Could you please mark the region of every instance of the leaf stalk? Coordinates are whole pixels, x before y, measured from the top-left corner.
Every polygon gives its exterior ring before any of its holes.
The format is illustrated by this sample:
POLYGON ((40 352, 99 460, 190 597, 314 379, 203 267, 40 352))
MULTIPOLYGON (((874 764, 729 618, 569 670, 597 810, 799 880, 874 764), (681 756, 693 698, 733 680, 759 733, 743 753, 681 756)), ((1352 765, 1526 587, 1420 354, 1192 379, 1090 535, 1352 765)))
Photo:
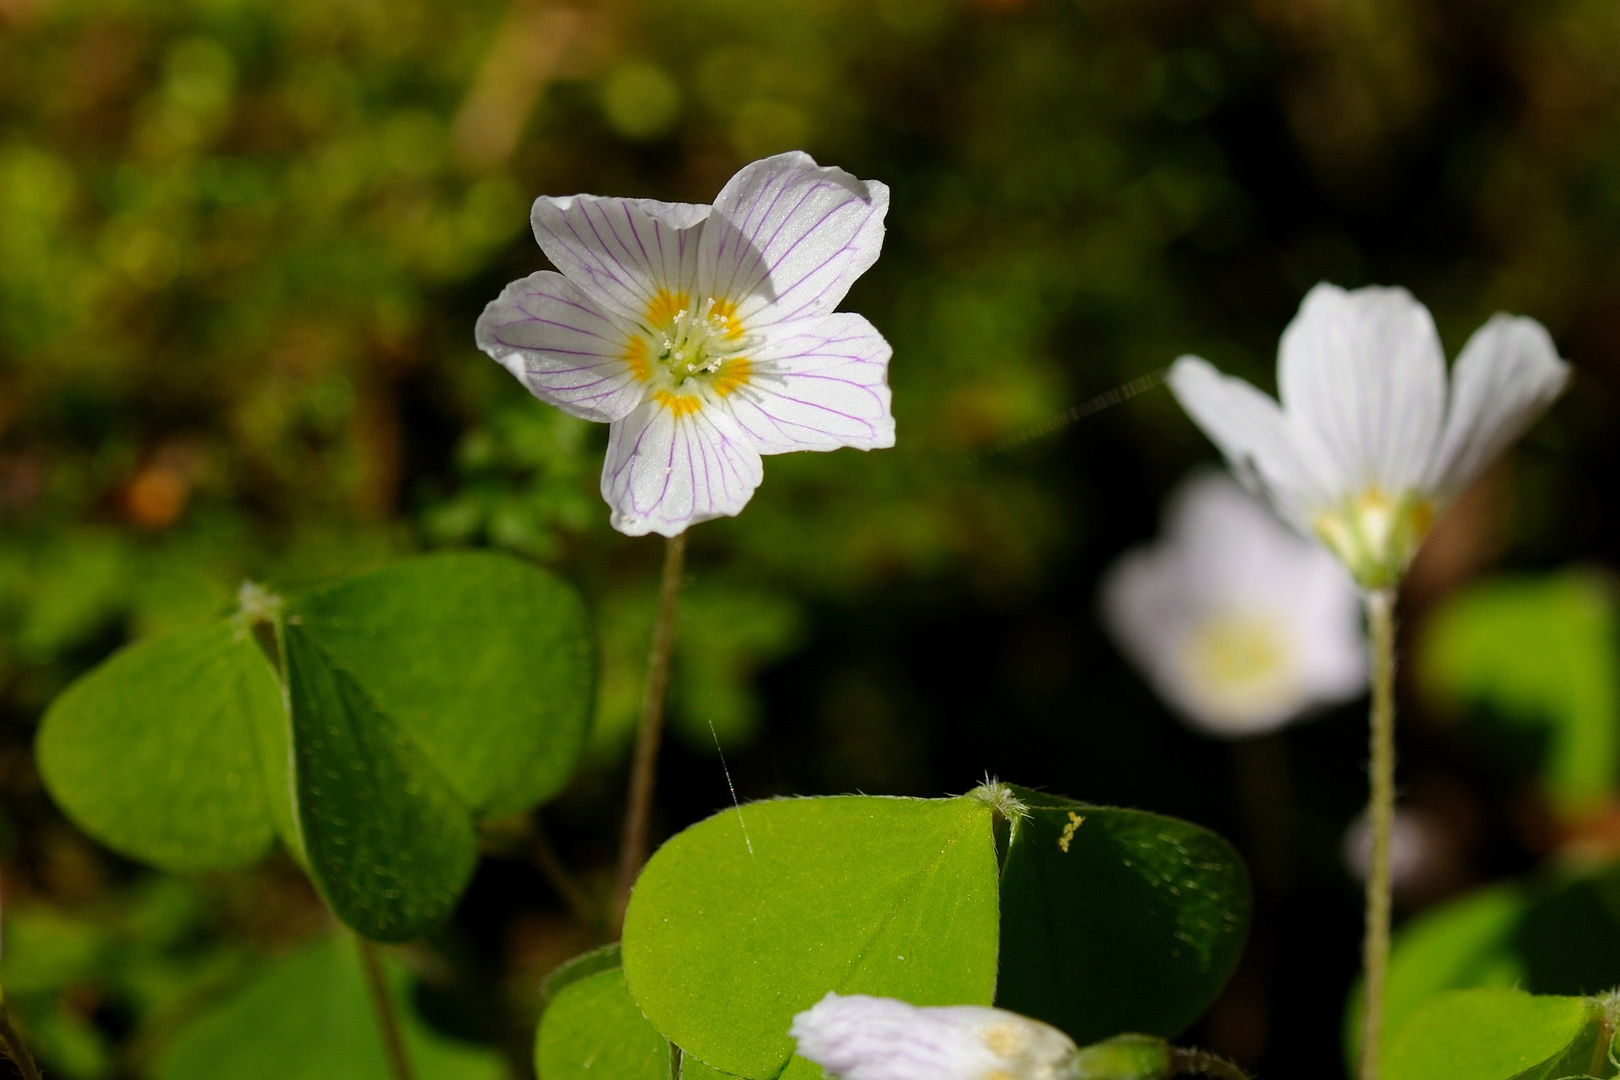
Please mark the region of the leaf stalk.
POLYGON ((379 1029, 388 1063, 395 1080, 414 1080, 414 1074, 404 1040, 393 996, 390 992, 377 947, 370 941, 357 935, 355 939, 360 956, 367 986, 377 1015, 379 1029))

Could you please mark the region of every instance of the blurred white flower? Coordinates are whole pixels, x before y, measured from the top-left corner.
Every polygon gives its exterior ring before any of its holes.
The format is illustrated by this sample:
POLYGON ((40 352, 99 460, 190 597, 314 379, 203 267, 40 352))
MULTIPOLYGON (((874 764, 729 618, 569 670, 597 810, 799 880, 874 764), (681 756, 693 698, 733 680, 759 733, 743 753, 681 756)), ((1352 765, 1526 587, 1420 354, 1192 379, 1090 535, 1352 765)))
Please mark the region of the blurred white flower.
POLYGON ((678 535, 692 523, 740 512, 762 479, 762 453, 893 446, 894 432, 886 373, 892 349, 865 317, 833 311, 854 281, 879 257, 889 190, 793 152, 751 163, 727 182, 712 206, 581 195, 537 198, 531 220, 540 246, 560 272, 542 271, 509 285, 477 321, 478 346, 509 369, 535 396, 574 415, 612 425, 601 485, 615 527, 624 533, 678 535))
POLYGON ((1064 1080, 1075 1075, 1077 1048, 1063 1031, 1009 1011, 977 1006, 919 1007, 895 999, 830 993, 815 1006, 795 1016, 790 1033, 797 1040, 799 1055, 820 1065, 828 1076, 844 1080, 1064 1080))
POLYGON ((1402 288, 1365 288, 1351 292, 1322 283, 1309 293, 1281 339, 1278 366, 1280 404, 1241 379, 1223 376, 1203 359, 1182 356, 1173 366, 1168 380, 1179 402, 1223 452, 1245 484, 1267 496, 1282 515, 1304 533, 1321 539, 1367 588, 1396 584, 1440 509, 1453 499, 1559 395, 1569 374, 1546 330, 1533 319, 1496 314, 1472 336, 1457 360, 1448 392, 1444 353, 1428 310, 1402 288))
MULTIPOLYGON (((1392 887, 1396 894, 1406 900, 1430 896, 1452 884, 1460 877, 1458 842, 1442 820, 1427 812, 1402 808, 1396 811, 1391 827, 1390 868, 1392 887)), ((1356 879, 1365 882, 1369 872, 1372 849, 1372 832, 1367 815, 1363 812, 1347 828, 1342 841, 1341 852, 1346 867, 1356 879)))
POLYGON ((1198 728, 1215 735, 1237 737, 1277 729, 1315 705, 1348 700, 1366 689, 1367 664, 1358 593, 1347 572, 1331 555, 1286 527, 1224 474, 1202 471, 1183 483, 1167 502, 1163 538, 1124 554, 1104 576, 1101 607, 1108 628, 1162 696, 1198 728))

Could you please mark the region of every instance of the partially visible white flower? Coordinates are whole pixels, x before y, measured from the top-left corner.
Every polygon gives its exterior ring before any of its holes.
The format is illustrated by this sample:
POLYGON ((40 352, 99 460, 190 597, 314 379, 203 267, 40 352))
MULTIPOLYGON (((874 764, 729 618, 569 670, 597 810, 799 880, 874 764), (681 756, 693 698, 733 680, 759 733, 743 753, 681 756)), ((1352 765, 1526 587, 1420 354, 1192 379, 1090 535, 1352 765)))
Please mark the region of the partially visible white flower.
MULTIPOLYGON (((1431 895, 1455 881, 1460 872, 1457 839, 1442 819, 1423 809, 1397 809, 1392 822, 1390 852, 1390 870, 1392 886, 1396 894, 1408 898, 1431 895)), ((1346 867, 1356 879, 1364 882, 1370 871, 1372 848, 1372 832, 1368 816, 1364 813, 1356 818, 1346 830, 1341 843, 1341 853, 1346 867)))
POLYGON ((795 1016, 790 1033, 797 1041, 799 1055, 820 1065, 828 1076, 844 1080, 1065 1080, 1075 1075, 1077 1048, 1067 1035, 1051 1026, 1005 1010, 974 1006, 920 1007, 890 998, 830 993, 815 1006, 795 1016))
POLYGON ((1533 319, 1497 314, 1475 333, 1460 354, 1448 385, 1443 351, 1429 311, 1402 288, 1365 288, 1351 292, 1322 283, 1310 291, 1281 340, 1277 373, 1281 404, 1240 379, 1224 376, 1203 359, 1182 356, 1172 367, 1169 384, 1183 407, 1214 441, 1246 484, 1266 495, 1285 519, 1334 550, 1364 587, 1386 587, 1397 583, 1439 511, 1465 489, 1562 391, 1570 373, 1544 327, 1533 319))
POLYGON ((1286 527, 1265 507, 1222 473, 1202 472, 1182 483, 1167 502, 1163 538, 1124 554, 1104 576, 1101 608, 1109 630, 1162 696, 1197 727, 1215 736, 1238 737, 1276 729, 1316 705, 1352 699, 1367 687, 1367 660, 1357 590, 1345 569, 1328 553, 1286 527))
POLYGON ((761 455, 791 451, 889 447, 895 440, 886 370, 892 349, 861 315, 834 312, 853 282, 879 257, 889 189, 793 152, 751 163, 731 178, 710 206, 584 195, 538 198, 531 220, 539 245, 560 272, 541 271, 508 286, 477 321, 478 346, 509 369, 535 396, 581 418, 612 425, 601 487, 615 527, 624 533, 677 535, 695 522, 739 513, 763 478, 761 455))

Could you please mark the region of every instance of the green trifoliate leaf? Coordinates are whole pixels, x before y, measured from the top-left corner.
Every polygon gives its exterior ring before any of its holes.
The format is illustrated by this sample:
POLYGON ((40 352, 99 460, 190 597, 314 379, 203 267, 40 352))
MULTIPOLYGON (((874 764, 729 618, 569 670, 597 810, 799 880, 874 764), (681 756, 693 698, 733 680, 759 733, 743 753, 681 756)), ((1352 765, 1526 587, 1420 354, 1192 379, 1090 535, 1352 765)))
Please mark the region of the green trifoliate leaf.
POLYGON ((523 810, 555 794, 568 780, 585 742, 593 689, 592 648, 583 604, 574 588, 540 569, 508 557, 484 553, 446 553, 402 561, 289 601, 289 617, 417 743, 465 804, 477 813, 499 814, 523 810))
POLYGON ((404 941, 430 930, 447 916, 471 875, 478 858, 478 840, 471 813, 429 757, 398 722, 380 710, 365 689, 310 642, 301 625, 288 624, 284 635, 294 752, 296 801, 303 848, 311 877, 334 912, 353 929, 374 940, 404 941))
MULTIPOLYGON (((1514 949, 1514 940, 1530 903, 1526 890, 1516 884, 1489 888, 1422 914, 1400 929, 1392 949, 1386 987, 1382 1045, 1387 1052, 1397 1039, 1407 1020, 1425 1001, 1442 991, 1486 986, 1511 987, 1524 985, 1524 965, 1514 949)), ((1359 986, 1346 1009, 1344 1035, 1352 1072, 1360 1029, 1362 1000, 1359 986)))
POLYGON ((537 1034, 535 1053, 536 1074, 549 1080, 594 1080, 611 1076, 614 1080, 673 1080, 673 1055, 669 1042, 643 1016, 626 985, 623 971, 616 965, 568 982, 549 1001, 537 1034))
POLYGON ((996 1005, 1052 1023, 1083 1045, 1123 1030, 1173 1037, 1198 1017, 1218 995, 1241 955, 1250 909, 1250 885, 1240 856, 1219 836, 1185 822, 1141 811, 1095 806, 1012 786, 1009 790, 1025 810, 1014 815, 1001 880, 1001 951, 996 1005))
POLYGON ((1482 988, 1438 993, 1413 1012, 1384 1058, 1382 1072, 1386 1080, 1558 1080, 1579 1075, 1614 1076, 1608 1057, 1615 1032, 1613 1018, 1603 1003, 1589 998, 1538 996, 1503 988, 1482 988))
POLYGON ((236 866, 255 860, 279 833, 342 918, 365 935, 391 941, 426 931, 453 906, 478 857, 473 817, 523 809, 556 793, 572 771, 584 742, 592 682, 591 650, 581 601, 571 588, 543 570, 495 554, 449 554, 407 560, 285 602, 259 588, 245 589, 238 617, 130 647, 73 685, 53 707, 39 736, 40 758, 51 792, 88 832, 126 854, 175 871, 236 866), (261 647, 276 637, 272 623, 282 630, 274 668, 261 647))
POLYGON ((38 763, 49 791, 72 819, 92 835, 131 857, 178 872, 243 866, 264 855, 274 840, 272 805, 279 799, 284 819, 288 817, 286 786, 266 785, 286 756, 285 714, 276 680, 253 638, 225 621, 129 646, 70 687, 50 707, 37 740, 38 763))
POLYGON ((635 887, 623 935, 623 961, 629 987, 645 1016, 667 1037, 710 1066, 754 1080, 816 1075, 815 1067, 792 1058, 795 1044, 787 1034, 794 1015, 814 1005, 829 991, 896 997, 919 1004, 990 1004, 997 973, 997 873, 990 806, 976 797, 930 800, 847 796, 761 802, 719 813, 674 837, 655 854, 635 887))

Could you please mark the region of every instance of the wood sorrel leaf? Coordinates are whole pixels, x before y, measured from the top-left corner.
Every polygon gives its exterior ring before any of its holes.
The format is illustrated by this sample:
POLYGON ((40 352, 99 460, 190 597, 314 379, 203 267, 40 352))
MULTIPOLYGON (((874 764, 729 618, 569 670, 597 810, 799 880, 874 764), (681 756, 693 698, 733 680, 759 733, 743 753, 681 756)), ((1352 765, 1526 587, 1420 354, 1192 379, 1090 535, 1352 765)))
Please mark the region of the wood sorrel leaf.
POLYGON ((257 741, 261 733, 285 747, 285 720, 280 691, 272 672, 252 638, 220 622, 129 646, 67 689, 49 708, 36 743, 39 768, 53 797, 79 826, 126 855, 175 871, 230 868, 250 863, 265 854, 274 839, 270 790, 275 790, 285 805, 285 787, 268 789, 257 741))
POLYGON ((1382 1061, 1385 1080, 1558 1080, 1583 1074, 1601 1077, 1615 1074, 1607 1058, 1615 1029, 1602 1004, 1590 998, 1537 996, 1506 988, 1481 988, 1445 992, 1434 996, 1413 1012, 1382 1061))
POLYGON ((724 811, 676 835, 655 854, 638 881, 628 910, 622 943, 625 974, 637 1004, 656 1028, 691 1055, 725 1072, 760 1080, 776 1077, 790 1061, 795 1045, 787 1033, 793 1016, 832 991, 899 997, 920 1004, 990 1004, 995 983, 997 944, 997 871, 989 805, 974 796, 937 800, 845 796, 762 802, 724 811))
MULTIPOLYGON (((160 1054, 153 1074, 157 1080, 318 1080, 393 1080, 379 1033, 378 1020, 352 942, 341 934, 305 947, 275 963, 238 993, 190 1022, 160 1054)), ((499 1056, 490 1050, 452 1040, 429 1029, 409 1006, 405 973, 384 959, 409 1054, 421 1080, 500 1080, 508 1074, 499 1056)))
POLYGON ((433 928, 449 913, 471 874, 478 858, 478 841, 471 813, 420 746, 370 696, 348 672, 335 666, 309 639, 301 626, 290 622, 283 632, 293 737, 296 800, 303 849, 311 877, 334 912, 353 929, 374 940, 404 941, 433 928))
POLYGON ((590 705, 592 658, 583 606, 574 589, 545 571, 505 556, 464 552, 407 560, 287 601, 261 593, 241 617, 132 646, 78 681, 52 706, 38 739, 42 769, 53 795, 86 830, 125 854, 174 870, 221 868, 252 862, 280 834, 341 918, 367 937, 395 941, 426 931, 452 907, 477 858, 473 816, 521 810, 556 793, 571 772, 583 746, 590 705), (245 617, 281 621, 286 696, 245 617))
MULTIPOLYGON (((1392 950, 1386 986, 1382 1045, 1387 1055, 1411 1015, 1432 996, 1446 990, 1491 986, 1510 987, 1524 985, 1524 962, 1514 953, 1513 942, 1530 902, 1526 889, 1514 883, 1487 888, 1420 914, 1399 930, 1392 950)), ((1363 989, 1357 985, 1345 1010, 1344 1043, 1348 1064, 1353 1074, 1360 1031, 1363 989)))
POLYGON ((629 993, 621 967, 615 966, 567 982, 548 1003, 536 1037, 535 1072, 546 1080, 593 1080, 610 1077, 614 1080, 672 1080, 672 1050, 667 1040, 648 1022, 629 993))
POLYGON ((1141 811, 1089 805, 1013 786, 1011 792, 1027 809, 1012 822, 1001 879, 1001 953, 996 1005, 1060 1026, 1082 1046, 1125 1030, 1174 1037, 1214 1000, 1237 964, 1245 938, 1250 904, 1250 885, 1240 857, 1222 838, 1189 823, 1141 811))
POLYGON ((556 794, 571 775, 586 738, 594 683, 592 649, 583 602, 572 587, 542 569, 489 552, 442 553, 398 562, 292 600, 288 614, 337 666, 347 672, 424 752, 466 805, 479 814, 516 813, 556 794))

